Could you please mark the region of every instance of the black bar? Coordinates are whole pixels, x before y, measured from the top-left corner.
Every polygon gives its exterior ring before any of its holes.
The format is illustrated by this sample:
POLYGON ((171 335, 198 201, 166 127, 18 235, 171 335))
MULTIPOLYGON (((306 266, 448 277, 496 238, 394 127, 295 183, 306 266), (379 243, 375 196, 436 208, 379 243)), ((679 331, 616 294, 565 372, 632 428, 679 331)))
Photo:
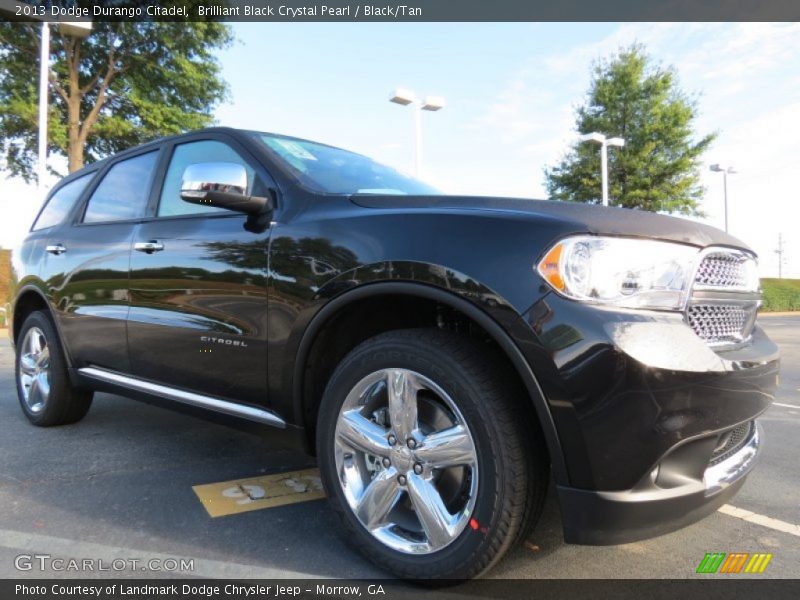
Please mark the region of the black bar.
POLYGON ((800 1, 796 0, 361 0, 154 0, 150 1, 134 0, 20 0, 16 3, 22 7, 11 13, 2 12, 3 19, 31 21, 43 20, 52 21, 86 18, 95 21, 187 21, 218 20, 236 22, 508 22, 602 22, 606 21, 651 22, 679 21, 684 22, 733 22, 756 21, 787 22, 800 20, 800 1))
POLYGON ((719 578, 713 575, 700 575, 695 579, 673 580, 588 580, 479 580, 468 582, 438 582, 435 587, 390 580, 257 580, 233 581, 202 579, 48 579, 0 580, 0 599, 66 600, 92 599, 103 600, 187 600, 192 599, 219 600, 246 599, 259 600, 294 600, 299 598, 321 600, 353 600, 357 599, 392 600, 444 600, 490 598, 501 598, 505 600, 565 599, 574 600, 596 600, 600 598, 663 600, 717 599, 800 598, 800 580, 749 578, 737 574, 719 578))

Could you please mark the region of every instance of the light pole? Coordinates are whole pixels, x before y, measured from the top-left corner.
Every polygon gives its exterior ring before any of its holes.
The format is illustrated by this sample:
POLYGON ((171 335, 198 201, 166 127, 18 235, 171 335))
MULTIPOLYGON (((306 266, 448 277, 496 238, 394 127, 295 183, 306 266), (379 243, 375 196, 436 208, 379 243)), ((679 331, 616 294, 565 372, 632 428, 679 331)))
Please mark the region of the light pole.
POLYGON ((39 95, 38 118, 39 122, 38 145, 38 159, 37 163, 38 171, 38 186, 41 191, 45 189, 48 132, 48 101, 50 54, 50 28, 48 22, 43 21, 41 25, 39 79, 39 95))
POLYGON ((781 231, 778 235, 778 246, 775 252, 778 256, 778 271, 779 279, 782 279, 782 273, 783 257, 785 250, 781 231))
POLYGON ((608 157, 607 149, 609 146, 616 147, 623 147, 626 141, 620 137, 608 138, 603 134, 595 132, 580 136, 580 141, 598 143, 601 147, 601 168, 602 198, 603 206, 609 206, 608 187, 608 157))
POLYGON ((419 177, 421 175, 422 155, 422 135, 421 112, 423 110, 434 112, 444 108, 445 104, 444 98, 435 96, 429 96, 423 100, 418 100, 414 92, 406 89, 399 88, 395 90, 390 98, 391 102, 405 106, 411 105, 413 110, 414 116, 415 144, 415 175, 419 177))
POLYGON ((714 164, 709 167, 712 172, 721 172, 723 175, 724 199, 724 228, 725 232, 728 232, 728 210, 727 187, 727 175, 737 173, 733 167, 725 167, 719 164, 714 164))
MULTIPOLYGON (((38 157, 37 162, 38 184, 39 190, 44 190, 44 183, 46 175, 48 129, 48 101, 50 50, 50 23, 41 15, 31 15, 22 11, 27 8, 30 13, 30 4, 13 0, 0 0, 0 13, 11 20, 36 21, 41 21, 39 79, 38 126, 38 157), (20 12, 26 16, 22 17, 16 16, 20 12)), ((92 29, 91 19, 81 21, 53 21, 52 26, 58 26, 63 34, 74 37, 87 37, 92 29)))

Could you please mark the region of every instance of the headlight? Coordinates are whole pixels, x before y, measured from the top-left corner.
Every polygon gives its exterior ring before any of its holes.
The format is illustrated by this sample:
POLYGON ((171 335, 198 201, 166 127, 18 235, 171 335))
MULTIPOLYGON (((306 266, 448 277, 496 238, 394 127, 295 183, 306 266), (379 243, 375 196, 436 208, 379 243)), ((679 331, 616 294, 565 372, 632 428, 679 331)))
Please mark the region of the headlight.
POLYGON ((538 272, 556 291, 572 299, 629 308, 644 308, 666 310, 682 310, 686 303, 695 262, 699 254, 699 248, 673 243, 639 239, 587 236, 577 236, 563 239, 551 248, 537 266, 538 272))

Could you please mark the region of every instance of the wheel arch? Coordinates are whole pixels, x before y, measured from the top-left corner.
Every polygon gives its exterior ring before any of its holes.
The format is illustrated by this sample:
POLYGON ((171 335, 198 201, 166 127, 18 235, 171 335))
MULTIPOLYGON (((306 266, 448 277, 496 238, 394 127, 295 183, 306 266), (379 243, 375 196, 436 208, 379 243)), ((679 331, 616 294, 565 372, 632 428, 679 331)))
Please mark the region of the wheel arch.
POLYGON ((45 310, 52 313, 49 303, 43 291, 33 284, 29 284, 19 289, 17 293, 12 306, 12 314, 9 323, 11 327, 11 340, 16 344, 19 334, 20 329, 25 319, 32 312, 38 310, 45 310))
POLYGON ((12 343, 16 344, 20 328, 29 314, 36 310, 42 310, 48 313, 58 336, 67 365, 71 368, 73 364, 72 357, 67 341, 61 329, 61 324, 56 316, 55 311, 46 294, 37 283, 28 283, 19 289, 14 300, 12 310, 12 316, 10 320, 11 327, 12 343))
MULTIPOLYGON (((522 382, 546 442, 555 479, 559 483, 568 482, 565 462, 558 436, 545 396, 532 369, 512 337, 494 317, 477 305, 459 294, 425 283, 402 281, 383 281, 366 283, 346 291, 326 303, 311 319, 301 338, 293 368, 291 394, 295 422, 306 426, 307 430, 313 431, 315 423, 309 423, 308 413, 307 374, 311 355, 326 328, 337 316, 363 301, 394 297, 436 303, 458 312, 480 328, 495 344, 510 363, 522 382)), ((313 441, 309 448, 313 450, 313 441)))

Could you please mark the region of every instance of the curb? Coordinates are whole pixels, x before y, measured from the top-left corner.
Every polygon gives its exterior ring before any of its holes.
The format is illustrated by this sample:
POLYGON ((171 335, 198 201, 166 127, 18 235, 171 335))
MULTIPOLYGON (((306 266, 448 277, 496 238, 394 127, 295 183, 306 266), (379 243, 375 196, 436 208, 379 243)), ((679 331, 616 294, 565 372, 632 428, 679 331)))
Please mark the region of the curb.
POLYGON ((785 311, 781 312, 758 312, 758 318, 769 317, 780 317, 795 316, 800 317, 800 311, 785 311))

